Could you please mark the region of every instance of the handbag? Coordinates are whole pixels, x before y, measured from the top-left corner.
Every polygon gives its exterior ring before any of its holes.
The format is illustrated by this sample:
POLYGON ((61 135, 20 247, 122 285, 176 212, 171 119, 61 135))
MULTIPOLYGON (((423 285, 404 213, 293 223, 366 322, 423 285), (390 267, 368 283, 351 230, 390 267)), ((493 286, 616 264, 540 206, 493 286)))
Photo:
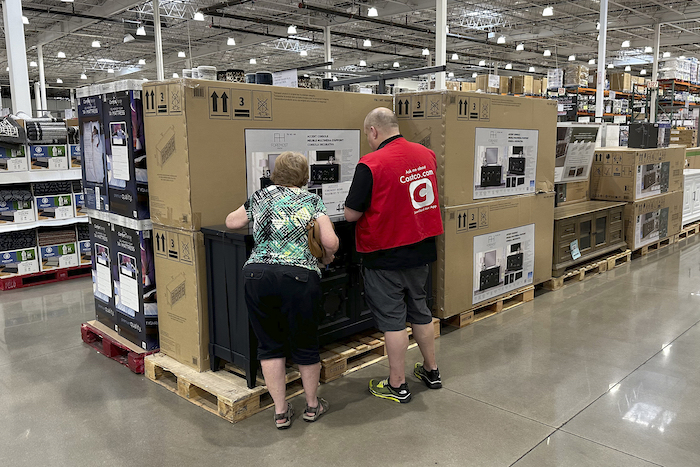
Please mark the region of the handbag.
POLYGON ((307 225, 306 228, 308 235, 308 242, 309 248, 313 256, 319 259, 323 258, 325 254, 325 249, 321 241, 321 235, 319 223, 314 219, 312 218, 307 225))

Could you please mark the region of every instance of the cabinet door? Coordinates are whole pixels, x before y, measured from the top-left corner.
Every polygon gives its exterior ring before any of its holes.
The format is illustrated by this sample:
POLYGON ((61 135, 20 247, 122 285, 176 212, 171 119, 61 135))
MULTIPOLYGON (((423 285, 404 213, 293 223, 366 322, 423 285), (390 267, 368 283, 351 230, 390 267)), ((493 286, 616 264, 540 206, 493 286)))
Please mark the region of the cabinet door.
POLYGON ((594 229, 593 242, 595 248, 600 248, 604 247, 608 244, 607 241, 608 224, 609 220, 607 211, 601 213, 597 213, 594 217, 594 229))
POLYGON ((684 182, 683 208, 683 216, 684 218, 691 214, 692 214, 695 202, 694 203, 695 193, 695 183, 687 178, 684 182))
POLYGON ((594 219, 592 215, 587 215, 589 216, 584 216, 579 219, 579 237, 578 241, 579 245, 579 249, 582 254, 589 252, 594 244, 594 238, 593 240, 594 230, 594 219))
POLYGON ((696 214, 700 213, 700 180, 694 180, 692 183, 692 206, 691 213, 696 214))

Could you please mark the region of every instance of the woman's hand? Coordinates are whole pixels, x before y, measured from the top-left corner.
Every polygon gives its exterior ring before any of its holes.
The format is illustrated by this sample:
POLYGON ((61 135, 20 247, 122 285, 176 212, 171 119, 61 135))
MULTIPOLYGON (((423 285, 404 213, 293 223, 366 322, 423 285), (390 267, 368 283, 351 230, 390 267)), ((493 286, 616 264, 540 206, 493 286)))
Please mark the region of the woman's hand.
POLYGON ((330 255, 327 254, 320 260, 323 265, 328 265, 333 262, 335 258, 334 254, 330 254, 330 255))

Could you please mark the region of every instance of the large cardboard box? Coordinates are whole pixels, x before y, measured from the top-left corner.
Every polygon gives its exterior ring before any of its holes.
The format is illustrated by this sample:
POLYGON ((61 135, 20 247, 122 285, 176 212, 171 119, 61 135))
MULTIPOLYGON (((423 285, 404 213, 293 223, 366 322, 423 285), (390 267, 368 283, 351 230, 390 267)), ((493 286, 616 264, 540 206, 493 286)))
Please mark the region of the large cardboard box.
POLYGON ((462 82, 461 89, 461 91, 466 92, 472 92, 477 91, 477 86, 475 82, 462 82))
POLYGON ((542 86, 542 80, 540 79, 534 79, 533 82, 533 92, 531 92, 535 95, 540 95, 543 93, 542 86))
POLYGON ((514 76, 512 79, 512 84, 511 89, 513 94, 533 94, 534 88, 534 77, 530 75, 523 75, 519 76, 514 76))
POLYGON ((93 294, 95 298, 97 315, 98 320, 113 327, 115 320, 112 273, 112 246, 111 223, 100 219, 90 218, 90 224, 89 231, 92 250, 91 258, 92 266, 93 294))
POLYGON ((618 73, 611 73, 609 76, 610 90, 614 91, 627 92, 632 92, 632 85, 631 74, 623 72, 618 73))
POLYGON ((144 110, 151 218, 154 223, 190 230, 197 230, 203 225, 220 225, 227 215, 245 201, 252 187, 259 186, 278 154, 287 150, 302 151, 309 159, 311 164, 336 164, 340 170, 330 175, 337 176, 340 196, 343 200, 360 156, 371 151, 362 132, 363 122, 367 113, 377 107, 393 108, 392 96, 241 84, 200 80, 183 79, 144 84, 144 110), (257 161, 246 166, 246 158, 257 161))
POLYGON ((692 147, 686 148, 686 153, 685 168, 700 169, 700 148, 696 147, 692 147))
POLYGON ((580 203, 590 200, 589 189, 589 181, 586 180, 574 182, 560 183, 555 184, 556 199, 555 203, 557 207, 580 203))
POLYGON ((109 211, 105 154, 105 141, 103 117, 103 102, 100 95, 79 98, 78 112, 82 165, 82 176, 85 199, 85 206, 89 209, 101 211, 109 211))
POLYGON ((633 201, 669 192, 682 191, 685 153, 685 147, 675 145, 663 148, 638 149, 621 147, 617 148, 600 148, 596 150, 591 176, 591 199, 633 201))
POLYGON ((689 129, 670 129, 670 144, 676 144, 681 145, 687 147, 692 147, 696 146, 697 142, 697 130, 689 129))
POLYGON ((209 337, 204 238, 202 233, 181 230, 154 224, 153 228, 155 247, 156 282, 159 286, 159 330, 161 351, 174 359, 199 371, 209 370, 209 337))
POLYGON ((557 102, 552 100, 441 91, 397 95, 397 114, 401 132, 408 140, 420 143, 434 151, 437 156, 440 203, 443 207, 461 205, 488 198, 553 191, 556 137, 557 102))
POLYGON ((502 76, 500 77, 499 86, 499 93, 503 94, 507 94, 511 92, 511 84, 512 78, 509 76, 502 76))
POLYGON ((659 240, 678 234, 682 227, 683 201, 683 191, 667 193, 627 204, 624 211, 625 229, 625 238, 629 247, 634 250, 659 240))
POLYGON ((476 79, 476 86, 478 90, 489 93, 499 93, 500 80, 499 75, 487 74, 485 75, 478 75, 476 79))
POLYGON ((445 235, 438 237, 438 259, 434 269, 436 280, 436 316, 442 318, 450 317, 467 310, 480 303, 526 286, 541 283, 551 278, 553 232, 554 193, 518 196, 465 205, 443 208, 445 235))

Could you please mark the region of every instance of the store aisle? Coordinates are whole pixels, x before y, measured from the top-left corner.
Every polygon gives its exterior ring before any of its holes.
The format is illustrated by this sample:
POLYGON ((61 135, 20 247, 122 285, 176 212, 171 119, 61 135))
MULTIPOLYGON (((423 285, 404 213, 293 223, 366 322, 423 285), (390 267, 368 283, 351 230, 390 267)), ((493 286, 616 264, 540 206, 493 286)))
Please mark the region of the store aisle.
MULTIPOLYGON (((0 465, 103 466, 255 465, 260 466, 402 465, 509 466, 700 466, 700 290, 700 241, 695 240, 641 258, 606 274, 539 296, 532 302, 460 330, 445 332, 436 343, 444 388, 433 392, 408 376, 414 396, 410 404, 402 405, 371 397, 367 390, 368 378, 387 376, 386 361, 321 387, 320 393, 331 402, 331 412, 314 425, 297 418, 289 431, 274 430, 271 409, 233 426, 91 350, 80 341, 79 323, 92 318, 92 297, 89 279, 0 293, 0 465)), ((408 352, 407 372, 419 356, 417 348, 408 352)), ((303 398, 292 399, 298 414, 304 408, 303 398)))

